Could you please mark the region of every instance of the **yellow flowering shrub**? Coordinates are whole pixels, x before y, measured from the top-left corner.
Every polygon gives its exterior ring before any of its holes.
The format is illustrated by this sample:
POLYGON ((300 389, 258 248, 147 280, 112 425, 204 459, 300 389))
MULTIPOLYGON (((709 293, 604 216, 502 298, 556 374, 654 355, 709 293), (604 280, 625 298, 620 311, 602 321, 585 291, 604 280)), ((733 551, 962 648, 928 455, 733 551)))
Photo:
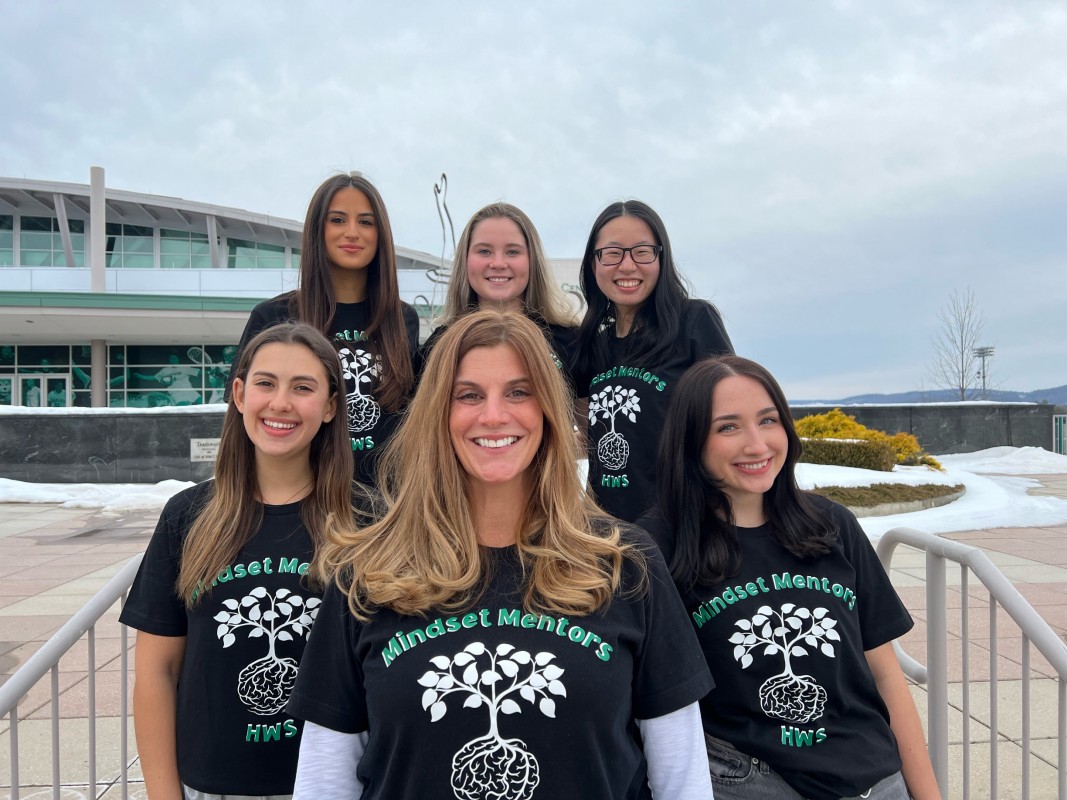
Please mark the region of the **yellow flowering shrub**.
MULTIPOLYGON (((897 464, 908 465, 922 465, 941 470, 941 465, 931 456, 925 453, 914 435, 901 432, 889 435, 881 431, 870 429, 856 421, 855 418, 836 408, 823 414, 808 416, 796 421, 797 434, 803 439, 817 439, 862 440, 874 443, 884 443, 892 450, 897 464)), ((858 466, 854 464, 843 464, 847 466, 858 466)))

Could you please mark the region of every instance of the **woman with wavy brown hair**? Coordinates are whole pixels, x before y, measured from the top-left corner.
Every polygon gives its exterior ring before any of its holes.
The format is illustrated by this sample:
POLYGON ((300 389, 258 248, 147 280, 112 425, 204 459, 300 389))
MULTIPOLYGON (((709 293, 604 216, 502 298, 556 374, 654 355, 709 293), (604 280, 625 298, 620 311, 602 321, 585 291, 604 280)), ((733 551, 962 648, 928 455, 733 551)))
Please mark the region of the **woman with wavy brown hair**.
POLYGON ((322 584, 307 573, 323 543, 327 519, 352 525, 351 450, 339 398, 343 385, 340 362, 330 342, 308 324, 282 324, 261 332, 249 342, 238 361, 231 397, 223 423, 214 479, 177 493, 165 506, 119 619, 137 630, 134 722, 146 788, 151 798, 199 798, 207 796, 283 796, 292 792, 300 729, 284 710, 322 593, 322 584))
POLYGON ((299 288, 255 306, 240 340, 240 349, 260 330, 283 321, 308 322, 333 341, 340 356, 346 381, 346 414, 357 479, 365 483, 373 483, 377 457, 395 429, 414 384, 413 357, 418 347, 419 323, 415 309, 400 300, 394 243, 388 213, 378 189, 359 171, 332 176, 318 187, 309 203, 303 230, 299 288))
POLYGON ((642 533, 605 515, 582 490, 575 466, 578 454, 571 428, 569 396, 539 327, 514 312, 477 311, 457 319, 435 347, 416 395, 384 461, 380 520, 359 530, 333 530, 322 561, 337 577, 328 592, 288 708, 307 722, 296 797, 432 798, 484 797, 595 797, 602 798, 711 797, 695 703, 711 686, 662 560, 642 533))

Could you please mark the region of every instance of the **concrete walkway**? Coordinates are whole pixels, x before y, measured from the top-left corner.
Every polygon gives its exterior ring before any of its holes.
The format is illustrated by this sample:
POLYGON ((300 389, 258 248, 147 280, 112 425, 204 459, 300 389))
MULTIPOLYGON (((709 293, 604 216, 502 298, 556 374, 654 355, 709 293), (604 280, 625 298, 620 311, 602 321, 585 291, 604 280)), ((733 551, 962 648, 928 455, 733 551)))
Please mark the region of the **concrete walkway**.
MULTIPOLYGON (((114 515, 47 505, 0 504, 0 684, 4 681, 96 591, 132 557, 143 551, 155 523, 155 514, 114 515)), ((950 534, 946 537, 981 547, 1062 638, 1067 634, 1067 525, 1033 528, 981 530, 950 534)), ((60 663, 60 797, 71 800, 88 797, 87 694, 87 647, 84 639, 60 663)), ((97 625, 96 651, 98 740, 97 797, 119 798, 118 780, 123 771, 118 748, 120 682, 118 668, 120 628, 115 607, 97 625)), ((1021 798, 1021 637, 1007 617, 998 628, 997 684, 999 693, 999 798, 1021 798)), ((969 769, 971 798, 989 796, 989 678, 988 596, 971 581, 970 658, 972 764, 969 769)), ((19 705, 20 798, 52 797, 50 680, 46 677, 19 705)), ((1056 680, 1047 663, 1035 652, 1032 657, 1033 748, 1038 757, 1031 760, 1032 799, 1056 798, 1058 770, 1056 760, 1056 680)), ((903 641, 906 651, 925 662, 925 599, 923 554, 900 547, 890 575, 918 625, 903 641)), ((961 655, 958 588, 950 598, 950 696, 957 710, 950 716, 950 753, 952 757, 950 797, 962 797, 961 655)), ((9 720, 0 719, 0 800, 11 797, 9 720)), ((1043 487, 1033 491, 1067 499, 1067 475, 1037 477, 1043 487)), ((130 797, 145 797, 130 726, 130 797)), ((925 717, 926 691, 922 686, 911 687, 921 712, 925 717)))

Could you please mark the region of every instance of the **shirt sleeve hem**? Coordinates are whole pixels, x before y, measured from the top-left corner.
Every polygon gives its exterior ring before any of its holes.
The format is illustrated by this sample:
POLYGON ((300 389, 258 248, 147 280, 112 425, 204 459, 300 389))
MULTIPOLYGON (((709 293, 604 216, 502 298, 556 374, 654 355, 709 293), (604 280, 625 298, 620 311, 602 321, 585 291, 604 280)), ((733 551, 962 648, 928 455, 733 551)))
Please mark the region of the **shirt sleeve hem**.
POLYGON ((323 727, 346 734, 352 734, 361 733, 369 729, 366 721, 353 716, 341 713, 335 708, 321 704, 303 695, 298 695, 295 691, 291 695, 286 708, 289 713, 296 717, 323 727))
POLYGON ((689 679, 651 696, 646 695, 640 698, 640 702, 635 702, 633 710, 636 719, 651 719, 669 714, 701 699, 714 688, 714 682, 709 672, 705 669, 699 671, 689 679))

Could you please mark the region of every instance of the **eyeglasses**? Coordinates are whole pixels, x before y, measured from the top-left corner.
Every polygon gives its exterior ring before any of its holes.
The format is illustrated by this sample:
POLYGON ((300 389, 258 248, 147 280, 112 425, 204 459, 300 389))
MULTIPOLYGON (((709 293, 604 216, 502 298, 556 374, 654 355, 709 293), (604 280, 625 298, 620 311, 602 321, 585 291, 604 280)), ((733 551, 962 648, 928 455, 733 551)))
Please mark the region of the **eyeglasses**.
POLYGON ((615 266, 621 264, 626 253, 630 253, 632 261, 637 264, 649 264, 655 262, 663 248, 659 245, 642 245, 628 248, 613 247, 601 248, 594 250, 594 254, 602 266, 615 266))

